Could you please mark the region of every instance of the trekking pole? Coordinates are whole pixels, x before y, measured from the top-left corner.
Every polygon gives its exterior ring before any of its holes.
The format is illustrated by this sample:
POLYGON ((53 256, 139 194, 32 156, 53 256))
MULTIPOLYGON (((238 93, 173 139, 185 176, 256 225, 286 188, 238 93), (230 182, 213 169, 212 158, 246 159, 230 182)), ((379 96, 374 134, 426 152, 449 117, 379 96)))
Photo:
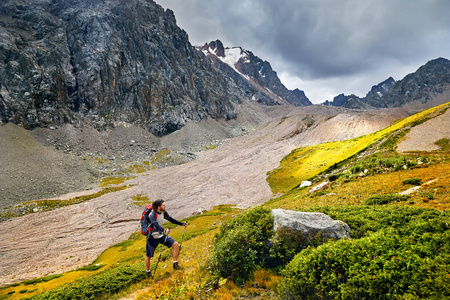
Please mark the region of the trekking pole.
MULTIPOLYGON (((182 248, 182 244, 185 232, 187 226, 184 226, 184 229, 182 237, 179 248, 179 252, 180 252, 182 248)), ((188 223, 187 221, 186 224, 188 223)))
MULTIPOLYGON (((155 274, 160 260, 162 253, 164 249, 164 247, 162 247, 160 254, 158 258, 158 259, 154 272, 152 274, 152 281, 153 279, 155 274)), ((164 245, 166 243, 168 235, 167 234, 164 241, 164 245)), ((170 229, 170 228, 171 227, 167 228, 170 229)))

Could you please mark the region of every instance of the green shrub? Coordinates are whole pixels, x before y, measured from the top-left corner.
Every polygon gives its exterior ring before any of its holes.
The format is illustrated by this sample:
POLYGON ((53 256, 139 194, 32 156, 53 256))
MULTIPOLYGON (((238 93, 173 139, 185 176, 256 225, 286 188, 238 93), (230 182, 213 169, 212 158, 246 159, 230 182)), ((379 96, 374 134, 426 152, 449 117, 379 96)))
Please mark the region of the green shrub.
POLYGON ((351 172, 352 174, 356 174, 361 172, 365 169, 360 165, 356 165, 351 168, 351 172))
POLYGON ((132 283, 144 279, 146 276, 141 264, 136 264, 134 265, 123 265, 106 270, 93 276, 81 279, 68 284, 63 285, 57 288, 47 292, 33 296, 31 299, 36 300, 58 300, 81 299, 97 299, 117 292, 132 283))
POLYGON ((417 186, 421 185, 421 183, 422 179, 416 178, 408 178, 410 179, 406 179, 401 182, 404 184, 408 184, 417 186))
POLYGON ((351 226, 353 239, 324 244, 315 248, 310 247, 298 254, 286 267, 283 273, 284 278, 280 294, 283 299, 415 299, 421 298, 434 299, 448 299, 450 295, 450 279, 448 275, 450 270, 450 234, 448 220, 448 213, 429 209, 412 208, 403 206, 375 207, 366 206, 358 207, 343 206, 339 207, 311 208, 311 211, 321 211, 336 219, 342 220, 351 226))
POLYGON ((84 266, 77 269, 77 271, 96 271, 105 266, 105 264, 89 264, 91 265, 84 266))
POLYGON ((411 197, 407 195, 393 194, 381 194, 383 195, 379 195, 373 196, 367 199, 364 203, 366 205, 380 205, 387 204, 391 202, 396 202, 407 201, 411 197))
MULTIPOLYGON (((442 266, 443 258, 428 249, 423 252, 409 240, 400 236, 394 230, 383 230, 358 240, 342 240, 335 243, 330 243, 314 248, 309 248, 296 256, 292 262, 287 265, 284 274, 284 294, 290 293, 302 299, 398 299, 409 296, 414 299, 432 297, 442 299, 450 296, 450 280, 446 275, 450 269, 448 265, 448 252, 446 257, 447 265, 442 266)), ((450 236, 442 234, 437 237, 443 241, 450 236)))
POLYGON ((271 210, 267 208, 257 207, 242 214, 221 226, 220 231, 215 238, 214 249, 208 263, 210 271, 217 277, 227 278, 231 277, 234 282, 241 283, 248 279, 256 268, 263 267, 275 268, 286 263, 293 257, 293 253, 288 250, 281 241, 272 240, 273 232, 273 217, 271 214, 271 210))
POLYGON ((341 175, 342 177, 342 174, 333 174, 329 176, 328 179, 330 182, 336 181, 341 175))
POLYGON ((432 220, 442 218, 444 219, 449 218, 448 213, 444 213, 433 209, 427 209, 397 205, 393 206, 348 206, 345 205, 341 206, 313 207, 304 210, 312 212, 321 212, 328 215, 334 219, 340 220, 348 224, 351 229, 350 234, 353 239, 365 237, 369 233, 378 231, 384 229, 391 228, 406 231, 409 224, 420 222, 420 223, 429 222, 426 220, 432 220))
POLYGON ((421 196, 429 200, 434 200, 435 196, 434 198, 434 193, 431 191, 425 191, 419 194, 421 195, 421 196))
POLYGON ((209 268, 216 276, 225 278, 232 277, 234 281, 245 281, 261 262, 267 254, 268 248, 266 241, 270 238, 271 234, 270 230, 274 221, 269 209, 258 207, 242 214, 221 226, 220 232, 216 235, 214 244, 215 248, 209 262, 209 268))

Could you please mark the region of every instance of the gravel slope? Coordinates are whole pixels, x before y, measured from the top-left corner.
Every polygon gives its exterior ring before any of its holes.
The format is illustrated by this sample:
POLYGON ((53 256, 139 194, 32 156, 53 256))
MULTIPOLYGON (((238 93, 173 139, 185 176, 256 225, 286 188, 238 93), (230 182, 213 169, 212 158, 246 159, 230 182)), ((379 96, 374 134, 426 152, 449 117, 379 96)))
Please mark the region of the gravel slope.
POLYGON ((399 152, 422 151, 434 151, 439 150, 439 146, 434 143, 441 139, 445 138, 450 139, 450 110, 447 110, 445 113, 424 123, 419 126, 413 127, 404 139, 398 144, 397 151, 399 152))

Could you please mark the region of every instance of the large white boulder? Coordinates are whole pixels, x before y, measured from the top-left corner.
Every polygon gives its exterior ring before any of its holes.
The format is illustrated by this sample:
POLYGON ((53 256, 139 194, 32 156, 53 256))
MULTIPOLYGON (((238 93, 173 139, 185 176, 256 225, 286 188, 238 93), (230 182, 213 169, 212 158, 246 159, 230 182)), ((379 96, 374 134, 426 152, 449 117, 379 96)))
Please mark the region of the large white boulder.
POLYGON ((302 247, 315 242, 316 239, 319 244, 324 239, 332 239, 337 240, 343 238, 349 238, 350 227, 345 223, 339 220, 334 220, 329 216, 325 214, 317 212, 302 212, 279 209, 273 209, 272 214, 274 218, 274 225, 273 229, 277 237, 281 237, 290 246, 300 246, 302 247))

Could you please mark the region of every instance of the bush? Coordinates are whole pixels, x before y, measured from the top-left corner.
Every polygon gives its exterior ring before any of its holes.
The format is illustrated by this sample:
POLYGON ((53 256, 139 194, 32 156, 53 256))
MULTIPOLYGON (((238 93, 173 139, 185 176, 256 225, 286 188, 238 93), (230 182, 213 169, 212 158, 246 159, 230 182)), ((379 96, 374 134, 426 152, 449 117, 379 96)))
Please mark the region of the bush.
POLYGON ((280 293, 283 299, 359 299, 416 299, 420 298, 437 299, 448 299, 450 295, 450 254, 448 214, 433 210, 398 206, 380 207, 366 207, 357 207, 311 208, 315 211, 322 211, 349 224, 352 234, 361 226, 360 239, 345 240, 324 244, 316 248, 311 247, 296 255, 283 271, 284 279, 280 293))
POLYGON ((393 194, 381 194, 383 195, 379 195, 373 196, 367 199, 364 203, 366 205, 380 205, 387 204, 391 202, 396 202, 407 201, 411 197, 407 195, 393 194))
POLYGON ((217 277, 230 278, 237 283, 241 283, 248 279, 257 268, 262 267, 266 267, 275 268, 281 264, 287 263, 293 256, 282 242, 271 239, 273 235, 273 218, 268 208, 256 207, 226 223, 220 228, 220 232, 215 236, 214 249, 208 263, 210 271, 217 277))
POLYGON ((140 264, 136 264, 131 266, 124 265, 107 270, 90 277, 81 279, 71 283, 63 285, 57 288, 47 292, 33 296, 31 299, 36 300, 46 299, 47 300, 92 299, 96 299, 116 292, 134 282, 136 282, 146 277, 145 272, 140 264))
POLYGON ((361 172, 365 169, 360 165, 356 165, 351 168, 351 172, 352 174, 356 174, 361 172))
MULTIPOLYGON (((426 252, 426 256, 422 254, 418 247, 412 244, 410 240, 403 238, 391 230, 383 230, 358 240, 342 240, 335 243, 330 243, 314 248, 309 248, 296 256, 292 262, 288 264, 283 274, 285 278, 285 290, 303 299, 398 299, 403 296, 410 295, 415 299, 434 296, 441 299, 450 296, 450 281, 445 274, 450 270, 449 266, 442 267, 442 258, 437 257, 437 253, 426 252)), ((444 234, 441 234, 440 239, 444 240, 444 234)), ((447 233, 446 238, 450 237, 447 233)))
POLYGON ((404 184, 408 184, 417 186, 421 185, 421 183, 422 179, 416 178, 408 178, 410 179, 406 179, 401 182, 404 184))
POLYGON ((338 178, 342 176, 342 174, 333 174, 329 176, 328 179, 330 182, 336 181, 338 178))

